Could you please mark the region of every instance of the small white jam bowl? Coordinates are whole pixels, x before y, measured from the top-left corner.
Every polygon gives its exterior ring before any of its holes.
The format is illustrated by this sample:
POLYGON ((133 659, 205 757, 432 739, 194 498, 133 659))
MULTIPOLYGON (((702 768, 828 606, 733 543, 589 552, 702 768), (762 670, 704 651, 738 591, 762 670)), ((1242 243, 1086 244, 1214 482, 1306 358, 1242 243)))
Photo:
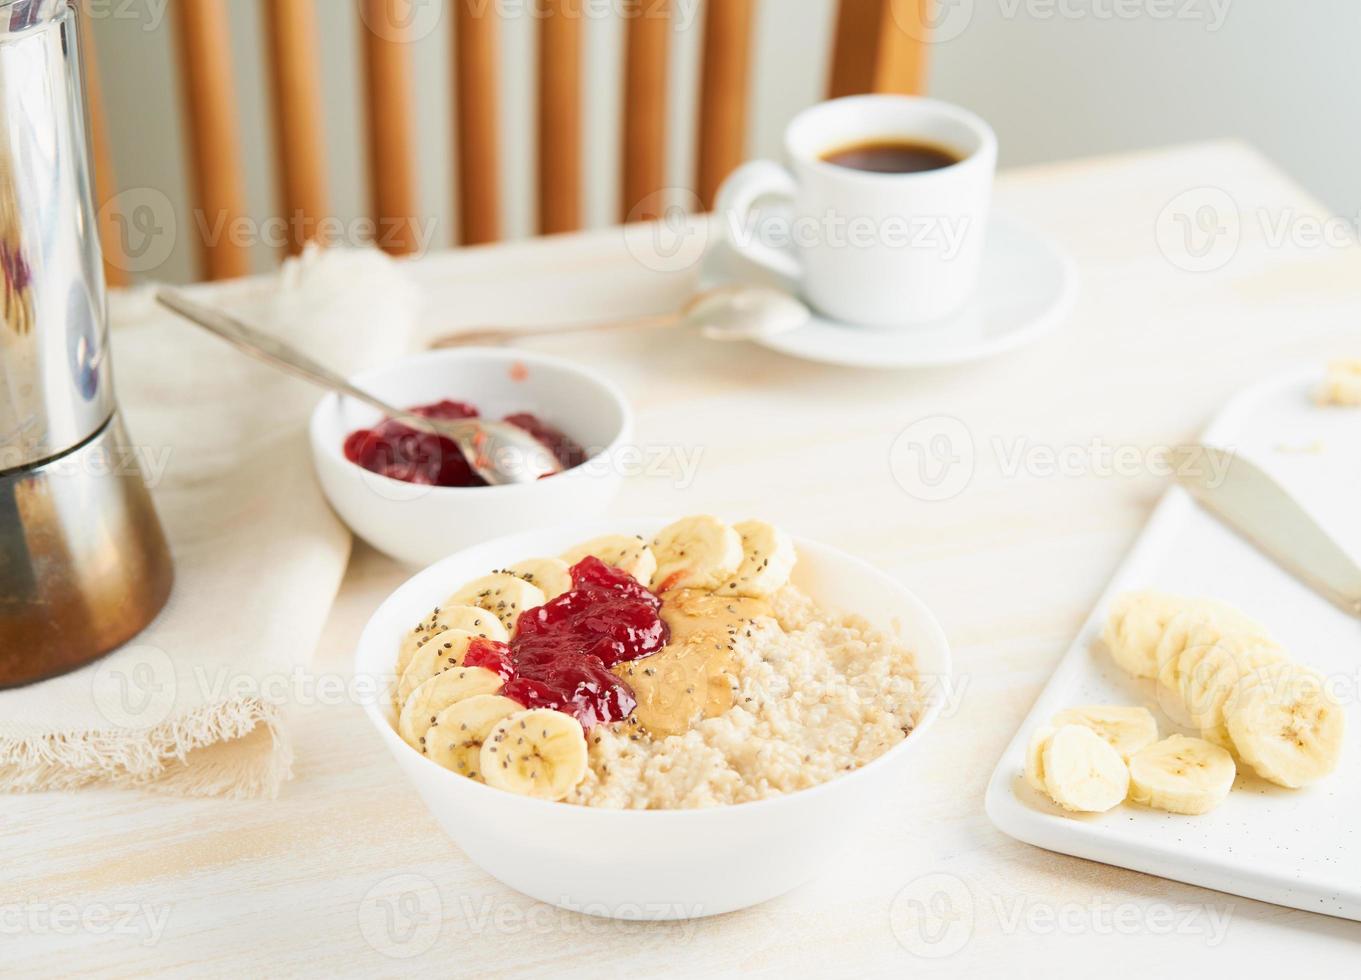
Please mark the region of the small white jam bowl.
POLYGON ((577 544, 606 533, 655 534, 665 521, 587 522, 512 536, 465 550, 422 571, 399 588, 377 610, 362 633, 356 656, 356 675, 382 681, 356 687, 379 691, 363 705, 378 733, 447 835, 483 870, 522 893, 564 909, 613 918, 678 919, 714 915, 758 904, 795 888, 839 860, 873 861, 873 854, 844 854, 913 774, 913 761, 943 707, 950 671, 950 654, 944 633, 926 606, 900 583, 866 563, 828 546, 797 539, 799 559, 793 581, 828 609, 857 613, 913 651, 926 695, 926 709, 910 737, 864 767, 812 788, 763 801, 702 809, 633 811, 601 809, 541 801, 495 789, 443 769, 405 744, 397 733, 388 688, 402 635, 460 585, 491 570, 526 558, 556 555, 577 544))
POLYGON ((315 469, 325 495, 341 519, 363 540, 399 561, 416 566, 428 565, 462 548, 506 534, 604 515, 620 488, 619 450, 633 439, 633 415, 621 392, 611 382, 566 360, 520 350, 469 348, 424 353, 353 377, 353 383, 395 406, 407 408, 448 399, 472 403, 488 419, 526 411, 553 425, 587 449, 593 458, 582 466, 530 484, 472 488, 416 486, 370 472, 345 458, 343 445, 350 432, 378 424, 381 413, 333 393, 324 398, 311 416, 310 439, 315 469))

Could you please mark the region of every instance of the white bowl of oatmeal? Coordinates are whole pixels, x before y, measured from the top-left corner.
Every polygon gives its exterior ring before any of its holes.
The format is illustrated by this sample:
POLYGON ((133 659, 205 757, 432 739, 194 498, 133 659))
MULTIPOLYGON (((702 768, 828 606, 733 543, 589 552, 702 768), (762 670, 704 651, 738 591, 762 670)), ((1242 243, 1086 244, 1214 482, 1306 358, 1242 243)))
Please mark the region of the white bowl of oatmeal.
MULTIPOLYGON (((838 860, 910 771, 912 754, 941 710, 951 661, 945 635, 926 606, 895 579, 834 548, 797 538, 786 539, 797 558, 787 585, 762 598, 734 596, 773 562, 746 561, 733 581, 689 582, 664 555, 655 573, 616 547, 600 557, 655 582, 670 635, 660 651, 611 666, 636 701, 626 718, 579 726, 580 706, 564 707, 552 732, 555 758, 517 766, 542 782, 541 761, 560 775, 571 765, 570 786, 542 790, 490 774, 493 747, 504 751, 548 710, 522 693, 536 688, 486 677, 485 655, 508 630, 475 626, 462 586, 489 597, 485 575, 549 556, 579 557, 584 542, 632 537, 650 544, 671 525, 663 521, 615 521, 528 532, 464 550, 420 572, 384 601, 361 634, 355 672, 383 679, 365 710, 396 760, 446 832, 476 864, 512 888, 558 907, 615 918, 677 919, 718 914, 760 903, 795 888, 838 860), (441 702, 426 716, 427 689, 464 689, 466 672, 489 682, 464 691, 501 718, 479 745, 452 749, 448 733, 464 727, 441 702), (583 732, 585 762, 560 753, 568 728, 583 732), (452 638, 477 654, 429 667, 452 638), (463 616, 449 633, 439 616, 463 616), (477 774, 479 757, 490 769, 477 774)), ((531 599, 515 591, 514 600, 478 599, 511 626, 531 599)), ((543 567, 538 580, 551 607, 553 569, 543 567)))

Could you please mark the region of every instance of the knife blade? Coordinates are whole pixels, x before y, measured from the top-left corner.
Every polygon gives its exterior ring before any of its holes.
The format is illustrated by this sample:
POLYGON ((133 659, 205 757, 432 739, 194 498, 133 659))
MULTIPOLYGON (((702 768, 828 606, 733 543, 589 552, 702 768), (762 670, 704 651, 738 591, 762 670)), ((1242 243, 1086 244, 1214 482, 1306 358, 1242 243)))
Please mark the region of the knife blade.
POLYGON ((1171 449, 1167 458, 1179 483, 1203 505, 1277 563, 1328 600, 1354 616, 1361 617, 1361 567, 1280 484, 1258 466, 1233 452, 1194 444, 1171 449))

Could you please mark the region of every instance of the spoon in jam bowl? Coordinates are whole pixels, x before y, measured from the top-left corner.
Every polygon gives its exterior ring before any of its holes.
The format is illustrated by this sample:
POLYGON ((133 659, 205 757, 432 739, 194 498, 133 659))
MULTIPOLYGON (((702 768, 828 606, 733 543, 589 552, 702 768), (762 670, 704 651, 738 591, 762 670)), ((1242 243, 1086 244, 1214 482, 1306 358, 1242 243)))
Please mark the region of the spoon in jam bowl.
POLYGON ((161 288, 155 293, 157 302, 256 358, 313 383, 373 407, 389 417, 413 429, 449 439, 458 447, 472 469, 490 485, 523 484, 561 472, 562 466, 548 446, 527 431, 509 423, 478 418, 456 420, 432 418, 396 408, 356 386, 281 340, 257 330, 221 311, 196 302, 177 291, 161 288))
POLYGON ((666 327, 696 331, 707 339, 718 341, 754 340, 792 331, 807 323, 811 315, 807 307, 793 295, 775 288, 756 285, 731 284, 705 290, 695 295, 679 311, 623 320, 552 327, 480 327, 467 329, 439 338, 431 344, 434 349, 508 343, 517 339, 631 328, 666 327))

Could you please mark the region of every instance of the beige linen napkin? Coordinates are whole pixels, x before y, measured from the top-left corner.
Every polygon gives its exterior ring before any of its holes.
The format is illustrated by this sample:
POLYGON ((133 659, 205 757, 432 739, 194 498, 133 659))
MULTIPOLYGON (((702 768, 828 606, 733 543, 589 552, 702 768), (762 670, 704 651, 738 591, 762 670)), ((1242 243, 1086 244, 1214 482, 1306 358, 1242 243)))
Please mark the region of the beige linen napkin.
MULTIPOLYGON (((0 791, 70 788, 96 782, 144 787, 187 795, 272 796, 291 775, 292 754, 284 719, 288 703, 315 686, 305 671, 349 559, 350 535, 329 510, 312 473, 306 433, 307 415, 320 396, 315 388, 261 364, 158 308, 145 291, 113 296, 111 316, 114 375, 123 414, 172 548, 177 577, 169 604, 151 626, 126 647, 81 671, 34 686, 0 693, 0 791)), ((295 343, 344 374, 393 358, 410 349, 419 310, 416 291, 398 265, 375 251, 311 251, 272 277, 201 289, 198 294, 295 343)))

